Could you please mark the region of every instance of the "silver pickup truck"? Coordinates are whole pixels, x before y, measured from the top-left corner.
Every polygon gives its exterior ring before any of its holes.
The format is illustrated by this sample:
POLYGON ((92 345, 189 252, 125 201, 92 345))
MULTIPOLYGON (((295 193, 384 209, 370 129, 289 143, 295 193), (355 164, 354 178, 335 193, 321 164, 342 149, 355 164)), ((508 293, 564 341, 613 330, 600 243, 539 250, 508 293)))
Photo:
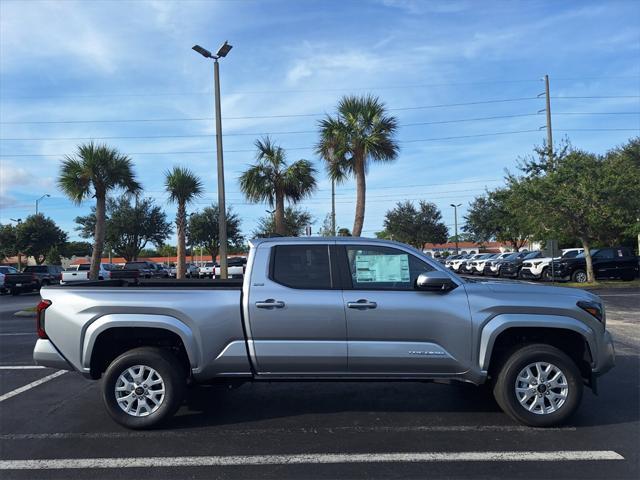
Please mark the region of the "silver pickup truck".
POLYGON ((360 238, 273 238, 252 241, 244 280, 143 280, 125 287, 116 280, 43 288, 37 312, 38 340, 33 354, 37 365, 77 371, 92 379, 102 378, 102 395, 107 411, 119 423, 130 428, 147 428, 172 416, 181 404, 187 383, 299 380, 460 381, 490 385, 500 407, 517 422, 538 427, 555 425, 567 419, 579 406, 584 384, 596 391, 596 378, 614 367, 614 351, 611 337, 605 328, 605 311, 600 298, 583 290, 506 282, 465 281, 410 246, 393 242, 360 238))

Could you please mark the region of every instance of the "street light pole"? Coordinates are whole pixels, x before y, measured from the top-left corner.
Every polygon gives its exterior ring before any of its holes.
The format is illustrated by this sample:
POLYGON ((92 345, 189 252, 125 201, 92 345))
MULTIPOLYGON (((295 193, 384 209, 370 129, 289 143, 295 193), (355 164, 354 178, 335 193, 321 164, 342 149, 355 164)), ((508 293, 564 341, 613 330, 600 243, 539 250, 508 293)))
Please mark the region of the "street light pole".
POLYGON ((459 253, 458 235, 457 214, 457 207, 461 207, 461 204, 450 204, 454 209, 454 221, 455 235, 456 255, 460 254, 459 253))
POLYGON ((35 201, 35 214, 38 215, 38 205, 41 200, 47 197, 50 197, 50 194, 45 194, 35 201))
POLYGON ((197 44, 191 48, 206 58, 210 58, 214 60, 214 85, 215 107, 216 135, 217 163, 218 202, 219 212, 219 235, 220 246, 219 250, 220 256, 220 279, 228 279, 227 248, 227 235, 226 214, 225 195, 222 138, 221 113, 220 88, 219 71, 219 58, 225 57, 233 47, 225 41, 223 45, 219 48, 215 55, 197 44))

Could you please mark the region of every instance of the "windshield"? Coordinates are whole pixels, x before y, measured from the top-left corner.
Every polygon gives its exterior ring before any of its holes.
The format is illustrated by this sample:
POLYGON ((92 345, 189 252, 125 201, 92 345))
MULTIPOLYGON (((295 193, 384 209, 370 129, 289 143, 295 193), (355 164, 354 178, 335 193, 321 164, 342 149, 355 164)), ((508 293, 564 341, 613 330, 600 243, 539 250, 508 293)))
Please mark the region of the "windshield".
POLYGON ((513 260, 518 258, 520 254, 517 252, 513 252, 515 253, 510 254, 503 258, 506 260, 513 260))
POLYGON ((532 252, 528 254, 524 257, 525 260, 537 258, 539 256, 539 252, 532 252))
POLYGON ((132 262, 125 264, 124 269, 131 270, 135 270, 148 268, 146 263, 142 262, 132 262))

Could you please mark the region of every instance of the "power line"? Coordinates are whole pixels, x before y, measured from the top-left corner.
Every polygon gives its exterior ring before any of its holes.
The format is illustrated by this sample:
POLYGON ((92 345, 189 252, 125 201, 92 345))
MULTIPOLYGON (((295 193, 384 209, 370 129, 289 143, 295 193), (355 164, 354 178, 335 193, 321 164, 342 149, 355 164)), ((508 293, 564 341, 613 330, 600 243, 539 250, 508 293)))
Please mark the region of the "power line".
MULTIPOLYGON (((290 93, 334 92, 362 90, 388 90, 420 88, 483 85, 518 83, 539 83, 539 78, 525 79, 482 80, 467 82, 459 82, 423 83, 417 84, 365 86, 330 88, 275 90, 262 90, 230 91, 229 95, 236 95, 240 94, 247 95, 279 94, 290 93)), ((150 97, 173 96, 209 96, 214 93, 210 90, 201 91, 167 92, 159 92, 153 93, 143 92, 123 93, 125 92, 111 93, 65 94, 55 95, 24 95, 0 96, 0 100, 46 98, 97 98, 128 97, 150 97)), ((601 79, 633 79, 640 78, 640 75, 630 75, 626 76, 596 76, 574 77, 553 77, 553 81, 559 81, 601 79)))
MULTIPOLYGON (((75 120, 18 122, 0 122, 0 124, 37 124, 60 123, 126 123, 149 122, 196 121, 213 120, 213 117, 197 117, 193 118, 178 118, 156 119, 137 119, 117 120, 113 119, 97 120, 75 120)), ((516 97, 518 98, 496 99, 461 103, 439 104, 408 107, 389 108, 388 111, 403 111, 421 109, 441 108, 487 104, 514 102, 532 100, 538 100, 538 97, 516 97)), ((326 111, 321 113, 310 113, 250 116, 241 116, 223 117, 223 120, 267 119, 280 118, 314 117, 327 115, 326 111)))
MULTIPOLYGON (((397 142, 401 143, 430 142, 432 141, 458 139, 512 134, 538 132, 537 128, 530 130, 508 131, 479 134, 433 138, 399 141, 397 142)), ((128 155, 174 155, 215 153, 215 150, 205 150, 201 151, 191 151, 169 152, 132 152, 128 155)), ((68 154, 0 154, 0 157, 48 157, 63 156, 68 154)), ((255 152, 255 149, 243 149, 239 150, 225 150, 225 153, 244 153, 255 152)), ((290 147, 285 150, 314 150, 314 147, 290 147)))

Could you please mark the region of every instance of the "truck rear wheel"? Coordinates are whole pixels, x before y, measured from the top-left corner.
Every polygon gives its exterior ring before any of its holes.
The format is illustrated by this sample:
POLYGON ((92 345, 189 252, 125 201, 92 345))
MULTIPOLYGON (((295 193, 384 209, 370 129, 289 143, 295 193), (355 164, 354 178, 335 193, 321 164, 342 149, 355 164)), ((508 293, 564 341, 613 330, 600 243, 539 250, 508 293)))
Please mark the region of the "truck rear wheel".
POLYGON ((573 414, 580 404, 583 388, 583 382, 579 371, 573 360, 560 350, 547 344, 531 344, 515 350, 507 357, 499 372, 494 387, 494 395, 497 402, 504 412, 520 423, 534 427, 547 427, 561 424, 573 414))
POLYGON ((153 427, 171 417, 182 403, 186 382, 184 371, 177 357, 168 351, 153 347, 143 347, 130 350, 117 357, 108 367, 103 378, 102 393, 104 404, 111 417, 119 424, 132 429, 144 429, 153 427))
POLYGON ((586 283, 588 279, 587 274, 584 270, 581 269, 575 270, 572 275, 572 281, 578 283, 586 283))

